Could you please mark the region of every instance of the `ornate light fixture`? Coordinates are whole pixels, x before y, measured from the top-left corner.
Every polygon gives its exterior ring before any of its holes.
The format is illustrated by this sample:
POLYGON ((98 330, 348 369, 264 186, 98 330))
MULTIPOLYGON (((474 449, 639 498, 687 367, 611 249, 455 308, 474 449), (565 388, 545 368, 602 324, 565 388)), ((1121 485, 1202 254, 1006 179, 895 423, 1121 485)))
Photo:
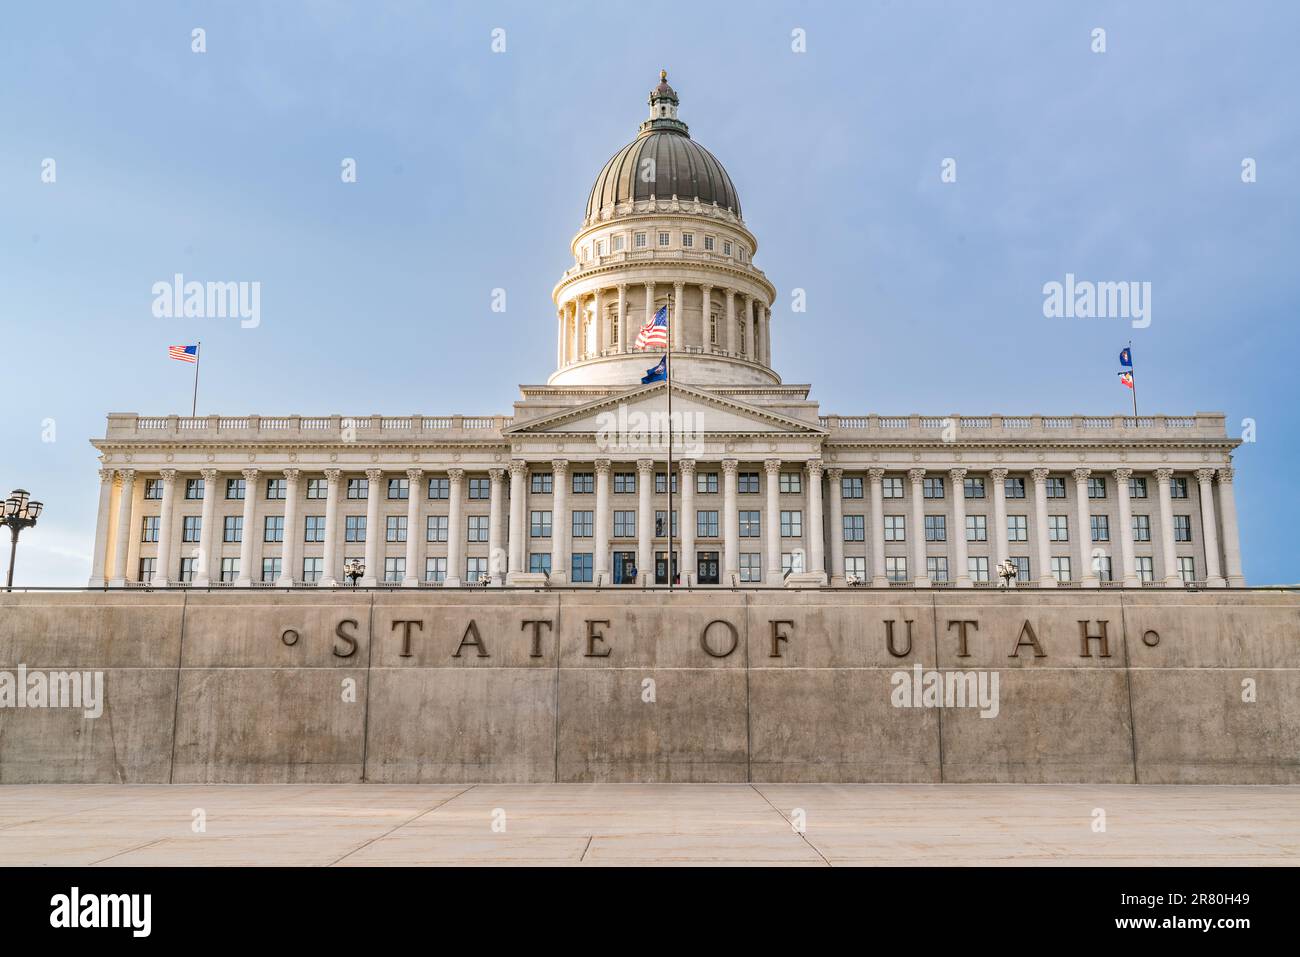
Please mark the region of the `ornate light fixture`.
POLYGON ((358 580, 364 575, 365 569, 364 563, 358 559, 352 559, 345 563, 344 568, 344 575, 350 580, 353 587, 355 588, 358 580))
POLYGON ((3 516, 3 524, 11 529, 11 553, 7 578, 7 589, 12 590, 16 551, 20 530, 34 526, 43 508, 42 502, 30 500, 30 494, 24 489, 14 489, 4 503, 3 516))

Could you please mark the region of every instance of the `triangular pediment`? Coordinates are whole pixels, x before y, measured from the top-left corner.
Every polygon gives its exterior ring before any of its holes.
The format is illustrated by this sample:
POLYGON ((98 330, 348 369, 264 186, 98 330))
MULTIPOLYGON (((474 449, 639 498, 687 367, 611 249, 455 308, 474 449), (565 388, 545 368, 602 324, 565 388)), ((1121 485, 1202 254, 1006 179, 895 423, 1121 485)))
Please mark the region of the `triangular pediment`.
MULTIPOLYGON (((667 420, 668 407, 667 384, 660 381, 523 423, 506 430, 506 434, 520 435, 539 434, 563 434, 586 435, 612 431, 634 431, 650 424, 659 432, 667 420)), ((672 419, 674 430, 706 434, 744 434, 767 433, 809 436, 826 434, 821 427, 780 413, 675 383, 672 388, 672 419)))

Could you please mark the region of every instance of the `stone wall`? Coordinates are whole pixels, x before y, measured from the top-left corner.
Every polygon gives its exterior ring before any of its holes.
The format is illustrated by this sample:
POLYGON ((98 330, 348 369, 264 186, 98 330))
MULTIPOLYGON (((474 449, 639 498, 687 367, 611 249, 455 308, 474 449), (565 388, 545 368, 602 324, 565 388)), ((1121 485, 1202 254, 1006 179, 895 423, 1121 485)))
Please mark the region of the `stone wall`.
POLYGON ((1300 783, 1300 595, 1262 592, 855 590, 675 593, 626 591, 218 591, 19 593, 0 597, 0 782, 403 782, 670 781, 1300 783), (101 716, 87 718, 82 708, 13 707, 20 666, 32 673, 103 671, 105 692, 101 716), (996 707, 904 707, 926 699, 898 686, 919 676, 924 688, 928 671, 997 683, 996 707))

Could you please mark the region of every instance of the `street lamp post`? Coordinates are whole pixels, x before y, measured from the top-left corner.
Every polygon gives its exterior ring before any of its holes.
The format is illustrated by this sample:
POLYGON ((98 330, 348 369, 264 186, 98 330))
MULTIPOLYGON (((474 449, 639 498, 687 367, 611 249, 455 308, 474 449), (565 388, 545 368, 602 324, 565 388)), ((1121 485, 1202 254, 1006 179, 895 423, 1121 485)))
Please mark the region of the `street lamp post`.
POLYGON ((5 501, 3 511, 3 524, 11 530, 11 552, 7 578, 7 590, 12 591, 16 549, 20 531, 26 528, 34 526, 43 508, 43 504, 38 501, 32 501, 28 492, 22 489, 15 489, 5 501))
POLYGON ((356 588, 357 580, 364 575, 365 567, 364 563, 356 559, 352 559, 344 565, 344 572, 345 576, 350 579, 352 587, 356 588))

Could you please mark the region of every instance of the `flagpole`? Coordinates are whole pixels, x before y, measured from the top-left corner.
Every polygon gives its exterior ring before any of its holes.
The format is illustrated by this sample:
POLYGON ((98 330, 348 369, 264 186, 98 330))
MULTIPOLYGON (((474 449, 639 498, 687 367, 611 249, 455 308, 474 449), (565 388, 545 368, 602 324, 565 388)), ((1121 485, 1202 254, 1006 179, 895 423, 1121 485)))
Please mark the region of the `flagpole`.
POLYGON ((1131 339, 1128 345, 1130 364, 1130 373, 1132 384, 1132 390, 1133 413, 1135 420, 1138 416, 1138 408, 1136 398, 1136 391, 1135 368, 1132 364, 1131 339))
POLYGON ((201 340, 198 340, 196 344, 194 387, 192 401, 192 410, 191 417, 196 417, 197 390, 199 375, 199 367, 201 356, 201 340))
POLYGON ((673 504, 672 481, 673 477, 672 456, 672 388, 671 365, 672 337, 675 329, 675 301, 669 293, 669 331, 666 356, 667 407, 668 421, 667 465, 666 486, 668 501, 667 517, 668 545, 666 559, 667 578, 669 591, 673 590, 674 573, 673 534, 672 520, 673 504))

